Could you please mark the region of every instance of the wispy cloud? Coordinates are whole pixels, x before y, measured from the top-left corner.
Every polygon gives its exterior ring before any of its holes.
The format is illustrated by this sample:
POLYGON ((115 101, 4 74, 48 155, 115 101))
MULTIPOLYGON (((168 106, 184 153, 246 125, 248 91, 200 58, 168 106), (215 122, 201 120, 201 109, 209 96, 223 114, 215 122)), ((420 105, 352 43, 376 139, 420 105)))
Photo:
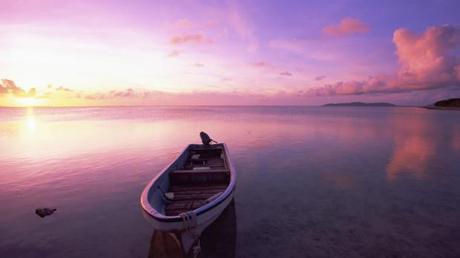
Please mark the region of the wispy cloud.
POLYGON ((200 63, 194 63, 192 66, 199 68, 205 67, 204 66, 204 64, 200 63))
MULTIPOLYGON (((72 90, 72 89, 61 86, 60 86, 56 88, 56 91, 61 91, 70 92, 74 92, 74 90, 72 90)), ((51 86, 48 87, 51 88, 51 86)))
POLYGON ((255 27, 252 23, 243 12, 244 8, 242 8, 236 5, 234 1, 233 4, 228 7, 227 14, 227 22, 231 29, 238 34, 240 38, 247 42, 247 50, 250 52, 256 52, 259 48, 259 41, 257 36, 255 27))
POLYGON ((275 49, 279 49, 288 51, 293 53, 300 54, 304 53, 304 44, 305 43, 300 40, 292 39, 293 40, 281 39, 275 39, 268 42, 268 46, 275 49))
POLYGON ((289 53, 297 57, 302 57, 308 59, 319 61, 330 62, 336 62, 340 59, 346 59, 346 50, 343 49, 343 46, 336 42, 320 40, 320 39, 291 38, 277 38, 269 41, 267 45, 269 48, 289 53))
POLYGON ((167 57, 177 57, 182 53, 178 50, 174 50, 170 51, 167 55, 167 57))
POLYGON ((327 77, 325 76, 316 76, 315 79, 315 81, 321 81, 327 77))
POLYGON ((172 29, 175 29, 181 31, 200 30, 206 30, 214 27, 217 25, 217 21, 213 19, 201 20, 185 18, 183 18, 173 21, 173 25, 172 29))
POLYGON ((185 44, 190 44, 188 43, 195 44, 204 44, 213 43, 213 41, 205 36, 205 35, 197 33, 198 34, 187 34, 174 36, 170 39, 170 43, 174 45, 185 44))
POLYGON ((284 71, 280 73, 280 75, 285 76, 292 76, 292 73, 291 73, 287 71, 284 71))
POLYGON ((267 62, 263 61, 258 61, 260 62, 251 63, 252 66, 260 68, 272 68, 275 66, 267 62))
POLYGON ((329 25, 323 28, 323 33, 326 35, 336 37, 340 37, 347 36, 360 33, 365 33, 369 31, 370 31, 370 27, 364 22, 358 19, 350 17, 345 17, 337 24, 335 24, 329 25))
POLYGON ((174 22, 174 26, 179 29, 185 29, 183 30, 191 29, 196 26, 195 23, 190 20, 186 18, 183 18, 179 19, 174 22))

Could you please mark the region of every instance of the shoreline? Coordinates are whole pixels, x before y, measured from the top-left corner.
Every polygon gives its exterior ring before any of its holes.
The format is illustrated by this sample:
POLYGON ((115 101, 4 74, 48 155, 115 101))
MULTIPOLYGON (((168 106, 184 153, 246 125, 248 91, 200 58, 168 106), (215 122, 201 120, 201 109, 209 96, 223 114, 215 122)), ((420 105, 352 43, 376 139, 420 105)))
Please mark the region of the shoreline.
POLYGON ((460 111, 460 107, 444 107, 428 106, 424 106, 426 107, 422 107, 426 109, 437 110, 451 110, 460 111))

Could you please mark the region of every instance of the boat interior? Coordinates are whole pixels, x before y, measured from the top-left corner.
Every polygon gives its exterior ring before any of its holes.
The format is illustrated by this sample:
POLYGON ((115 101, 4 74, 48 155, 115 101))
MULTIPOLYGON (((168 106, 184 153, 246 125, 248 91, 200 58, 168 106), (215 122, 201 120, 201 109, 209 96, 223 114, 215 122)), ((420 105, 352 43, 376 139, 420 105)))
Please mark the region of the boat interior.
POLYGON ((165 215, 170 216, 174 216, 192 210, 196 209, 212 201, 225 191, 230 181, 230 171, 228 167, 226 155, 222 145, 212 145, 208 146, 198 145, 194 147, 190 147, 186 157, 180 166, 169 173, 169 188, 164 194, 166 200, 165 207, 165 215))

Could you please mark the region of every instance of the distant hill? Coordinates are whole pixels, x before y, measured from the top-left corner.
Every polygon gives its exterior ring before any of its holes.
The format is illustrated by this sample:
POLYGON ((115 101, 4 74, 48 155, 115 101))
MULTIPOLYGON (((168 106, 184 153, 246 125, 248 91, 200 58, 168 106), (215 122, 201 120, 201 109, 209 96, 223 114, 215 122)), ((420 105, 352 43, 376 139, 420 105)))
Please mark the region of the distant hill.
POLYGON ((346 106, 365 107, 370 107, 368 106, 375 107, 391 107, 396 106, 396 105, 389 103, 371 103, 355 102, 351 102, 349 103, 331 103, 323 105, 325 106, 346 106))
POLYGON ((425 108, 432 109, 452 110, 460 110, 460 98, 453 98, 451 99, 441 100, 434 103, 434 104, 427 106, 425 106, 425 108))
POLYGON ((451 107, 460 108, 460 98, 454 98, 450 99, 438 101, 435 104, 434 102, 434 106, 439 107, 451 107))

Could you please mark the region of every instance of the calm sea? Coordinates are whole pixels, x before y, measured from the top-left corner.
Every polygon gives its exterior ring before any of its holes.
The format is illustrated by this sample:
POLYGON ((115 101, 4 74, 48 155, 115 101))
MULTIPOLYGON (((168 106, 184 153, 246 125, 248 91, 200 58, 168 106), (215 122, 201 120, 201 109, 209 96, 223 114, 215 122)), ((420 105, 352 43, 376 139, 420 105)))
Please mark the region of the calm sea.
POLYGON ((157 257, 154 231, 140 213, 139 196, 148 181, 190 143, 199 143, 199 131, 205 131, 218 141, 227 143, 238 172, 237 190, 233 209, 216 231, 224 229, 226 233, 205 232, 202 256, 264 257, 460 257, 460 112, 416 108, 292 107, 123 107, 117 108, 0 108, 0 257, 157 257), (33 211, 39 207, 57 208, 57 213, 41 219, 33 211))

